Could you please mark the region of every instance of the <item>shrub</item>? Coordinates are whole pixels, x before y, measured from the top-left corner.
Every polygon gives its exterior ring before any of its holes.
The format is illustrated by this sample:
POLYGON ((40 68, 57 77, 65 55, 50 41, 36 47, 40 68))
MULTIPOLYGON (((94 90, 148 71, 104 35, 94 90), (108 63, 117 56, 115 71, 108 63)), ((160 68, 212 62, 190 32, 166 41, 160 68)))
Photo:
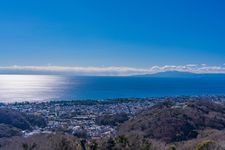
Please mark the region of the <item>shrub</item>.
POLYGON ((207 141, 203 141, 197 144, 196 149, 197 150, 211 150, 215 149, 215 142, 210 140, 205 140, 207 141))
POLYGON ((168 149, 169 150, 176 150, 176 146, 174 145, 170 145, 168 149))

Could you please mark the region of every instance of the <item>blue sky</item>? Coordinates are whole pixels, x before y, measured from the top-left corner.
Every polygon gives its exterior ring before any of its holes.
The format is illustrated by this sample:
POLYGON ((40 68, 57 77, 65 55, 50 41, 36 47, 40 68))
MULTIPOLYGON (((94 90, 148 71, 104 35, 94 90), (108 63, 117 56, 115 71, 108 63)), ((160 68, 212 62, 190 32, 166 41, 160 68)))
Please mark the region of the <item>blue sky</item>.
POLYGON ((225 0, 159 0, 115 0, 111 1, 105 0, 82 0, 78 1, 70 0, 39 0, 35 1, 29 0, 2 0, 0 3, 0 66, 9 66, 13 65, 26 66, 41 66, 52 65, 56 66, 99 67, 120 66, 140 68, 144 68, 152 66, 199 64, 207 64, 213 66, 222 66, 225 62, 225 0))

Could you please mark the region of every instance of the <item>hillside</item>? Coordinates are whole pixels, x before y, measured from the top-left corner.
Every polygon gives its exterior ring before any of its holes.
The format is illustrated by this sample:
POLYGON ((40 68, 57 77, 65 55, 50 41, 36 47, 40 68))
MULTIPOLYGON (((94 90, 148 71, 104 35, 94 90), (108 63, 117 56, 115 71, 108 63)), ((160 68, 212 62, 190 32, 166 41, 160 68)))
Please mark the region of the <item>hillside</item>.
POLYGON ((223 105, 208 101, 202 101, 193 101, 181 103, 171 102, 173 101, 167 101, 157 105, 148 110, 145 111, 139 114, 132 119, 123 124, 119 129, 119 134, 123 135, 136 134, 144 137, 158 140, 163 141, 167 143, 175 142, 192 139, 197 137, 199 133, 198 131, 200 130, 209 128, 214 129, 221 130, 225 129, 225 106, 223 105))
POLYGON ((4 124, 0 124, 0 138, 6 137, 19 136, 21 135, 21 130, 12 126, 4 124))
POLYGON ((8 137, 17 135, 21 135, 21 131, 24 130, 32 130, 32 128, 36 126, 40 127, 44 127, 46 126, 46 122, 44 118, 40 116, 36 115, 27 114, 19 112, 15 110, 9 109, 0 109, 0 137, 8 137))
POLYGON ((23 130, 30 130, 32 128, 30 123, 29 122, 26 118, 26 116, 19 112, 14 110, 6 109, 0 109, 0 123, 7 124, 23 130))

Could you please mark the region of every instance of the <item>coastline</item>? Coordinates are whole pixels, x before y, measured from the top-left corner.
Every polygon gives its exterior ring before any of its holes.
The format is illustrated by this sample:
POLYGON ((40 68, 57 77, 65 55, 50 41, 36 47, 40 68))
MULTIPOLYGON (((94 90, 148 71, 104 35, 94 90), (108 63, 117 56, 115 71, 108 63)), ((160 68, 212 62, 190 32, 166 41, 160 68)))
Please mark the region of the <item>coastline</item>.
POLYGON ((88 99, 70 100, 51 100, 41 101, 43 100, 37 101, 24 101, 5 103, 7 102, 0 102, 0 105, 8 105, 27 104, 40 104, 44 103, 57 104, 64 104, 83 105, 87 105, 106 104, 123 103, 134 102, 151 101, 160 102, 166 100, 173 100, 178 101, 176 100, 182 101, 183 99, 183 101, 192 99, 193 100, 199 100, 204 98, 219 101, 225 101, 225 95, 223 94, 219 95, 198 95, 200 96, 194 95, 175 96, 160 96, 148 97, 140 98, 136 97, 120 98, 99 99, 88 99))

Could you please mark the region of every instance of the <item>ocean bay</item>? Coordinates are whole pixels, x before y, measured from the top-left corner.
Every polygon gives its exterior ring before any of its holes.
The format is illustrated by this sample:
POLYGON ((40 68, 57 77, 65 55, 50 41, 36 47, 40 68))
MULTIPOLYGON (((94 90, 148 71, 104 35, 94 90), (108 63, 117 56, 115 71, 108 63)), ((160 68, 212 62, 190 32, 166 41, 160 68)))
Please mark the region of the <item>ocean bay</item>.
POLYGON ((225 78, 168 78, 146 77, 105 77, 89 76, 83 77, 67 76, 45 75, 0 75, 0 102, 11 103, 11 102, 36 101, 69 100, 84 100, 89 99, 98 100, 116 98, 128 98, 133 97, 137 98, 150 97, 179 96, 212 95, 225 95, 225 78))

